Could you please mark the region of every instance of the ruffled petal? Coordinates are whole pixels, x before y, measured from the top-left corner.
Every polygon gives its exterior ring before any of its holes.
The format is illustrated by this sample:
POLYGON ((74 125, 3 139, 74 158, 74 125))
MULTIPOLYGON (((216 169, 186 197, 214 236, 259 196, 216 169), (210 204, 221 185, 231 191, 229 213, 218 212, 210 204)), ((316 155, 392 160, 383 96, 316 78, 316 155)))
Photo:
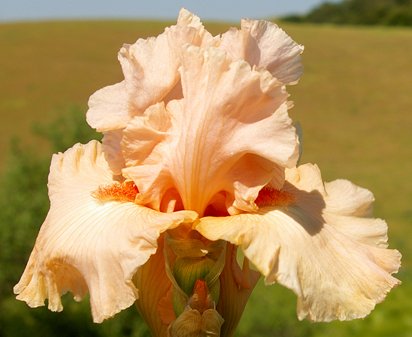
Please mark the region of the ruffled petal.
POLYGON ((72 292, 78 301, 89 291, 93 317, 95 322, 100 322, 129 306, 138 298, 138 291, 132 282, 133 275, 156 251, 158 238, 161 232, 187 221, 192 222, 196 217, 195 212, 185 211, 168 214, 160 213, 138 205, 130 201, 110 201, 95 196, 99 188, 116 184, 98 142, 93 141, 85 145, 77 144, 63 154, 54 155, 51 164, 48 187, 51 204, 50 210, 37 238, 36 243, 20 282, 14 288, 17 298, 26 301, 30 307, 42 306, 47 297, 49 310, 62 311, 60 296, 68 291, 72 292))
POLYGON ((267 21, 259 20, 242 20, 240 30, 233 28, 224 34, 222 36, 220 47, 229 53, 233 60, 244 59, 252 65, 262 69, 266 69, 276 78, 284 84, 296 84, 303 72, 303 67, 301 61, 301 55, 304 48, 295 42, 280 28, 275 24, 267 21))
POLYGON ((179 15, 176 26, 167 27, 164 32, 155 38, 140 39, 131 45, 126 45, 120 50, 119 57, 123 70, 125 76, 126 84, 130 97, 130 102, 136 110, 142 113, 149 106, 164 100, 168 100, 181 97, 181 90, 179 82, 180 76, 178 69, 181 64, 180 56, 182 48, 187 43, 198 46, 205 44, 212 43, 213 39, 211 35, 206 31, 201 23, 199 18, 186 10, 182 9, 179 15))
POLYGON ((368 217, 372 215, 372 205, 374 201, 373 193, 368 190, 355 185, 347 180, 339 179, 325 184, 325 190, 327 194, 327 212, 333 213, 344 216, 346 215, 351 216, 357 216, 361 217, 366 216, 368 217), (345 198, 342 197, 344 194, 345 198))
POLYGON ((127 168, 122 171, 124 175, 134 180, 145 200, 155 205, 159 204, 166 189, 174 187, 181 197, 185 209, 190 209, 202 213, 213 198, 222 191, 226 193, 228 200, 234 200, 232 207, 244 210, 255 209, 254 201, 260 189, 285 167, 291 167, 295 165, 298 155, 298 142, 294 127, 287 113, 287 95, 282 84, 265 71, 255 71, 244 61, 232 62, 222 50, 211 48, 206 50, 188 45, 182 57, 181 77, 184 99, 171 101, 165 108, 162 104, 151 108, 141 120, 126 127, 124 141, 125 155, 127 168), (152 118, 156 114, 160 116, 170 115, 171 125, 169 129, 165 128, 161 118, 152 118), (150 145, 151 153, 147 155, 149 147, 145 137, 139 136, 150 132, 153 136, 150 145))
MULTIPOLYGON (((318 199, 324 204, 323 215, 324 220, 328 223, 333 223, 335 229, 339 230, 347 236, 351 236, 356 241, 385 248, 387 247, 387 225, 384 220, 377 218, 372 218, 372 206, 374 199, 373 194, 368 190, 360 187, 347 180, 341 179, 323 184, 319 168, 315 165, 306 164, 296 168, 286 170, 286 179, 294 186, 303 191, 309 192, 315 190, 319 192, 323 199, 318 199)), ((312 205, 316 198, 307 198, 308 193, 298 193, 295 188, 295 197, 301 208, 303 208, 309 213, 312 209, 320 206, 312 205)))
POLYGON ((217 44, 217 39, 212 37, 202 25, 199 18, 186 10, 181 9, 176 25, 166 28, 164 32, 155 38, 139 39, 133 44, 125 44, 120 50, 118 56, 124 74, 125 80, 119 83, 100 89, 90 97, 87 115, 87 121, 90 126, 102 132, 112 130, 122 129, 133 116, 140 115, 151 105, 163 101, 167 102, 172 99, 182 97, 182 92, 179 80, 180 76, 178 69, 181 63, 180 56, 182 46, 188 43, 198 46, 217 44))
POLYGON ((347 198, 353 198, 363 205, 370 200, 370 195, 360 188, 348 188, 346 183, 332 183, 332 196, 328 198, 322 184, 319 170, 314 165, 304 165, 287 173, 287 181, 285 185, 284 193, 289 193, 294 197, 289 205, 274 205, 261 208, 257 214, 244 214, 222 218, 207 217, 202 219, 196 228, 202 235, 211 240, 226 240, 241 247, 246 255, 265 277, 267 283, 277 282, 293 290, 298 295, 298 316, 301 320, 306 317, 314 321, 347 320, 366 316, 399 281, 390 275, 400 267, 400 252, 377 246, 373 240, 364 240, 365 234, 370 237, 375 229, 375 237, 382 235, 384 241, 387 233, 382 233, 382 222, 377 227, 375 219, 356 215, 358 208, 347 198), (350 226, 343 225, 344 219, 339 217, 339 223, 335 222, 337 216, 346 216, 350 226), (339 185, 346 188, 340 188, 341 207, 336 198, 339 185), (359 227, 360 235, 355 235, 355 225, 359 227), (343 208, 345 215, 340 215, 343 208))
POLYGON ((379 218, 375 219, 371 218, 372 214, 372 204, 374 200, 373 194, 368 190, 355 185, 347 180, 340 179, 325 184, 325 189, 327 194, 325 198, 326 202, 326 207, 324 213, 324 217, 327 222, 333 223, 336 228, 360 242, 384 248, 388 247, 387 225, 385 221, 379 218))

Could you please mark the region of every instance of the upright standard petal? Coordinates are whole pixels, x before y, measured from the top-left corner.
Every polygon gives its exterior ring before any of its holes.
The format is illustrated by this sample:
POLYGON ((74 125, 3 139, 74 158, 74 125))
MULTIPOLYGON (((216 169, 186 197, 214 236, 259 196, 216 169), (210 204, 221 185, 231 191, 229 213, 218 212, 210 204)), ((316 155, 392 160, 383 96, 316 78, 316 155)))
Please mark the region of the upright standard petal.
POLYGON ((202 25, 199 18, 183 8, 179 14, 177 24, 166 28, 164 32, 155 38, 141 39, 130 45, 126 44, 122 47, 118 55, 124 74, 125 80, 119 83, 105 87, 95 92, 89 99, 89 109, 87 113, 87 121, 90 126, 104 133, 103 143, 109 164, 114 174, 119 174, 124 166, 124 160, 120 148, 123 135, 122 131, 133 117, 141 115, 150 105, 182 97, 179 68, 181 64, 181 49, 186 43, 200 46, 217 44, 217 38, 213 38, 202 25))
POLYGON ((98 142, 93 141, 85 145, 77 144, 63 154, 53 155, 48 183, 51 205, 50 210, 40 232, 26 268, 20 281, 14 289, 18 299, 26 301, 30 307, 42 306, 47 297, 49 309, 56 311, 62 310, 60 296, 70 290, 78 301, 89 291, 93 317, 95 322, 100 322, 129 306, 138 298, 138 291, 133 284, 132 279, 137 270, 156 252, 158 238, 161 232, 187 221, 191 222, 197 217, 194 212, 185 211, 168 214, 160 213, 135 204, 134 200, 137 190, 122 187, 119 182, 114 181, 110 170, 98 142))
POLYGON ((121 49, 118 56, 125 78, 123 82, 104 88, 96 92, 90 97, 87 118, 88 123, 99 131, 105 131, 123 128, 132 117, 143 113, 150 105, 175 98, 181 98, 180 76, 178 69, 181 64, 180 56, 182 47, 186 44, 190 44, 198 46, 216 44, 215 39, 204 28, 199 18, 186 10, 181 9, 176 25, 166 28, 164 32, 155 38, 139 39, 133 44, 125 44, 121 49))
POLYGON ((141 120, 126 127, 123 145, 127 168, 123 170, 124 174, 135 181, 143 198, 155 205, 160 204, 164 193, 171 188, 175 188, 181 197, 184 208, 195 210, 201 214, 219 193, 225 194, 229 208, 245 210, 255 209, 254 201, 260 189, 285 167, 295 166, 298 154, 298 142, 294 127, 287 113, 287 95, 282 84, 265 71, 256 71, 243 61, 232 62, 225 52, 215 48, 204 49, 187 45, 182 57, 181 77, 184 99, 171 101, 166 107, 160 105, 150 111, 150 116, 136 117, 141 120), (150 144, 153 151, 147 156, 147 141, 141 139, 142 127, 159 136, 161 141, 150 144), (171 127, 164 130, 164 123, 157 117, 159 128, 152 122, 154 113, 162 116, 170 114, 171 127))
POLYGON ((213 41, 212 36, 205 30, 198 17, 185 10, 181 10, 176 26, 166 27, 165 32, 154 38, 140 39, 131 45, 124 45, 119 54, 119 59, 121 63, 125 77, 128 91, 130 95, 131 103, 139 112, 143 112, 146 108, 155 103, 166 100, 167 96, 171 96, 170 98, 181 98, 181 90, 179 83, 180 76, 178 69, 181 64, 181 54, 182 46, 188 43, 193 45, 200 46, 207 41, 213 41))
POLYGON ((212 240, 223 239, 240 246, 246 255, 256 266, 265 277, 267 283, 277 282, 293 290, 298 295, 298 316, 301 320, 306 317, 314 321, 347 320, 366 316, 374 308, 376 303, 381 302, 390 289, 400 282, 390 275, 396 272, 401 264, 399 251, 386 249, 378 242, 386 242, 386 227, 382 220, 378 220, 368 217, 365 206, 371 203, 371 194, 365 190, 347 183, 335 182, 326 185, 326 191, 323 186, 318 167, 311 165, 304 165, 287 172, 287 181, 281 193, 274 192, 271 205, 266 204, 255 214, 245 214, 222 218, 203 217, 196 228, 202 235, 212 240), (331 195, 327 195, 329 188, 331 195))
POLYGON ((301 55, 304 48, 295 42, 280 28, 275 24, 267 21, 259 20, 242 20, 240 30, 233 28, 222 35, 220 47, 229 53, 233 60, 243 59, 260 69, 266 69, 276 78, 284 84, 296 84, 303 72, 303 67, 301 61, 301 55))
POLYGON ((121 145, 122 140, 123 136, 123 129, 119 129, 117 130, 113 130, 104 132, 102 140, 102 151, 108 164, 114 175, 121 175, 121 171, 125 166, 125 160, 123 156, 121 145))

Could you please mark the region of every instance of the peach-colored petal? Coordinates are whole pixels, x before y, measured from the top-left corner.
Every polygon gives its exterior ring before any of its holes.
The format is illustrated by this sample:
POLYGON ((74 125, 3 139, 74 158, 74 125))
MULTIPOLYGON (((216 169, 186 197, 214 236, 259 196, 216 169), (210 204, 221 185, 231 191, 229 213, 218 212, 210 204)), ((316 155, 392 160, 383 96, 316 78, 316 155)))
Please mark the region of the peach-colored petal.
POLYGON ((327 202, 329 212, 341 215, 356 216, 362 217, 363 216, 370 217, 372 214, 372 204, 374 201, 374 195, 368 190, 355 185, 347 180, 339 179, 325 184, 325 190, 327 194, 328 201, 327 202), (342 197, 342 195, 348 196, 344 199, 342 197))
POLYGON ((360 188, 347 188, 346 184, 336 183, 332 185, 333 196, 329 199, 322 184, 319 170, 314 165, 304 165, 288 173, 284 191, 292 194, 295 201, 287 206, 275 206, 263 207, 255 214, 244 214, 222 218, 203 217, 196 228, 202 235, 212 240, 223 239, 240 246, 248 257, 265 277, 267 283, 277 282, 293 290, 298 295, 298 315, 300 319, 307 317, 313 321, 347 320, 366 316, 383 299, 390 289, 400 282, 390 275, 397 271, 400 265, 400 255, 398 251, 383 248, 372 240, 365 240, 364 236, 373 236, 372 231, 376 230, 375 237, 381 235, 386 239, 386 232, 382 233, 382 224, 376 225, 376 219, 365 217, 358 218, 357 209, 348 198, 353 198, 364 205, 370 201, 370 195, 360 188), (339 217, 339 223, 335 222, 337 216, 341 217, 346 216, 350 226, 343 225, 344 219, 339 217), (346 188, 340 188, 340 207, 336 197, 339 185, 346 188), (332 212, 343 209, 347 210, 345 215, 332 212), (360 234, 356 236, 355 225, 359 227, 360 234), (330 200, 333 207, 328 206, 330 200))
POLYGON ((76 299, 80 299, 89 291, 94 322, 100 322, 129 306, 138 298, 138 292, 131 279, 139 267, 143 265, 156 250, 158 238, 161 232, 174 227, 185 221, 193 221, 196 217, 195 213, 187 211, 168 214, 160 213, 131 202, 109 201, 99 200, 94 193, 101 188, 115 183, 98 142, 93 141, 85 145, 78 144, 64 153, 53 156, 48 183, 51 208, 41 229, 29 261, 21 279, 14 289, 18 299, 26 301, 30 307, 42 306, 47 297, 49 310, 62 311, 60 296, 68 291, 72 292, 76 299))
POLYGON ((220 47, 229 53, 233 60, 243 59, 259 68, 268 70, 272 75, 284 84, 295 84, 302 74, 303 68, 300 55, 303 51, 303 47, 295 42, 280 28, 275 24, 267 21, 259 20, 242 20, 240 30, 232 28, 222 36, 220 47))
POLYGON ((102 147, 105 158, 108 164, 114 175, 121 175, 121 171, 125 166, 125 160, 122 151, 121 144, 123 137, 123 129, 107 131, 103 133, 102 143, 102 147))
POLYGON ((133 44, 125 44, 120 50, 118 56, 125 78, 122 82, 100 89, 90 97, 87 118, 88 124, 99 131, 115 130, 124 128, 129 120, 134 116, 142 114, 150 105, 163 101, 168 101, 175 98, 181 98, 182 94, 178 69, 181 63, 180 56, 182 46, 188 43, 199 46, 217 44, 217 39, 213 38, 210 33, 205 30, 199 18, 186 10, 181 9, 176 25, 166 28, 164 32, 155 38, 139 39, 133 44))
MULTIPOLYGON (((156 146, 166 140, 168 132, 172 125, 170 113, 166 110, 163 102, 153 105, 146 110, 143 116, 132 119, 128 125, 124 132, 126 138, 123 143, 123 148, 124 155, 127 159, 127 166, 135 166, 143 164, 145 159, 150 156, 156 146), (136 141, 132 141, 132 139, 136 139, 136 141)), ((156 158, 152 158, 152 162, 155 163, 161 162, 161 157, 156 158)))
POLYGON ((125 81, 109 86, 103 88, 95 92, 89 99, 88 106, 89 104, 89 109, 87 113, 87 124, 101 132, 116 129, 124 128, 130 118, 128 98, 128 95, 126 91, 125 81))
MULTIPOLYGON (((372 218, 372 204, 374 200, 373 194, 368 190, 355 185, 349 181, 342 179, 337 180, 323 184, 319 168, 315 165, 306 164, 296 168, 286 170, 286 179, 293 185, 303 191, 309 192, 314 190, 318 191, 323 198, 322 202, 324 207, 323 212, 323 217, 326 222, 334 224, 334 227, 357 241, 385 248, 387 245, 387 226, 384 220, 376 218, 372 218)), ((312 205, 316 198, 307 198, 308 193, 298 193, 295 188, 295 193, 298 203, 309 212, 311 208, 321 206, 312 205)))
POLYGON ((181 91, 179 82, 180 76, 178 69, 181 64, 180 56, 182 47, 187 43, 199 46, 203 44, 212 43, 213 39, 211 35, 205 30, 198 17, 183 9, 182 8, 176 26, 167 27, 164 32, 155 38, 140 39, 131 45, 126 45, 120 50, 119 57, 123 70, 125 76, 126 84, 130 97, 130 102, 137 111, 142 112, 151 105, 164 100, 174 91, 171 98, 181 98, 181 91), (179 90, 174 90, 177 85, 179 90))
POLYGON ((370 218, 372 215, 372 204, 374 200, 373 194, 368 190, 355 185, 347 180, 340 179, 325 184, 325 190, 327 194, 325 199, 326 203, 326 208, 324 212, 324 217, 327 222, 333 222, 336 228, 360 242, 385 248, 388 246, 387 241, 387 225, 385 221, 381 219, 376 219, 370 218))
POLYGON ((140 117, 142 121, 126 127, 124 140, 125 154, 127 168, 122 173, 134 180, 145 200, 155 205, 159 204, 166 189, 175 187, 182 199, 185 209, 191 209, 202 213, 215 195, 222 191, 226 192, 228 200, 234 200, 233 207, 245 210, 255 209, 254 201, 260 189, 279 173, 279 168, 295 166, 298 154, 298 143, 294 128, 287 112, 286 93, 282 85, 266 71, 255 71, 244 61, 232 62, 222 50, 211 48, 206 50, 188 45, 182 55, 181 79, 184 99, 171 101, 167 106, 157 106, 149 111, 151 115, 156 114, 162 116, 170 114, 171 126, 168 130, 164 130, 164 125, 159 122, 148 124, 147 120, 160 120, 148 116, 140 117), (143 126, 160 140, 157 144, 149 144, 153 151, 147 156, 147 141, 140 140, 143 126))

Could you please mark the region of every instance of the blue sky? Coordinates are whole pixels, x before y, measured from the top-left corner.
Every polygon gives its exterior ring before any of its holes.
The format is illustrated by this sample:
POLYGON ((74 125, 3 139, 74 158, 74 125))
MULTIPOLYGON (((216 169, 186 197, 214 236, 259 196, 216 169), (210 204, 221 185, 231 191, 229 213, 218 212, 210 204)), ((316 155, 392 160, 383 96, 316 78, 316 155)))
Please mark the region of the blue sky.
POLYGON ((0 21, 60 19, 79 18, 147 18, 174 19, 181 7, 185 7, 204 19, 237 21, 242 17, 255 18, 264 18, 283 15, 289 13, 303 13, 325 0, 179 0, 72 0, 0 0, 0 21))

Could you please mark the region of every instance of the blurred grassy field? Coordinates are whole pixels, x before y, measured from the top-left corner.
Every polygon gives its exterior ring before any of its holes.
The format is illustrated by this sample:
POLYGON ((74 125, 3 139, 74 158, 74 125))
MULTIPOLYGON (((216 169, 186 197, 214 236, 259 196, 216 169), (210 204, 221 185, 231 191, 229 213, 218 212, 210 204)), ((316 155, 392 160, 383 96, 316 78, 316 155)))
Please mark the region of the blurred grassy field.
MULTIPOLYGON (((294 330, 285 325, 283 336, 313 336, 412 337, 412 240, 411 236, 412 214, 412 184, 410 178, 412 171, 412 29, 360 28, 287 24, 282 26, 294 39, 305 46, 304 58, 305 72, 300 84, 290 89, 295 106, 290 113, 293 119, 300 122, 303 130, 303 162, 313 162, 319 164, 325 179, 347 178, 373 191, 376 197, 376 214, 389 222, 390 246, 400 249, 404 256, 402 269, 398 276, 404 284, 392 292, 384 303, 379 305, 369 318, 362 321, 326 324, 296 323, 294 330)), ((139 37, 158 34, 167 23, 122 21, 118 22, 63 22, 0 24, 0 167, 4 167, 8 145, 12 136, 17 135, 27 142, 38 144, 38 152, 50 151, 44 144, 36 142, 30 130, 33 124, 50 121, 67 111, 67 107, 75 105, 86 111, 88 98, 95 90, 123 79, 116 57, 117 52, 123 42, 132 43, 139 37)), ((269 336, 270 327, 282 327, 283 320, 295 320, 295 296, 275 285, 266 290, 259 286, 251 300, 239 330, 239 336, 269 336)), ((208 28, 214 33, 223 32, 229 26, 224 24, 208 24, 208 28)))

